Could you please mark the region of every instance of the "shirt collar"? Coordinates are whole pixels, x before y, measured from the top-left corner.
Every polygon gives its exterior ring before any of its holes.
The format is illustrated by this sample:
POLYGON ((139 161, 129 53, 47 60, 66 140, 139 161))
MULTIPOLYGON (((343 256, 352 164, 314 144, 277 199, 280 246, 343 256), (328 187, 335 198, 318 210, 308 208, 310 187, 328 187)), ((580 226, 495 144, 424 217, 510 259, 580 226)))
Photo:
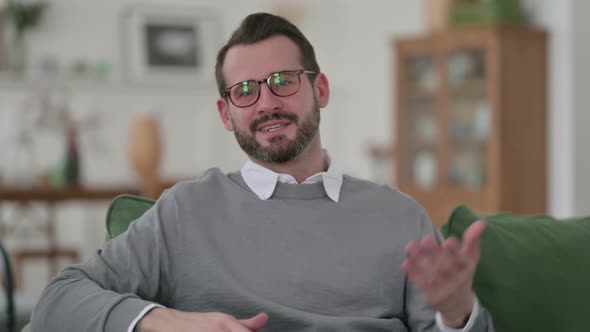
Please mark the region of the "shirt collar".
MULTIPOLYGON (((248 160, 241 169, 241 175, 248 186, 260 199, 265 200, 269 199, 272 195, 278 182, 284 183, 297 184, 296 178, 288 174, 277 173, 260 165, 248 160)), ((300 184, 308 184, 322 182, 325 190, 329 198, 335 202, 339 201, 340 192, 343 180, 343 174, 325 152, 325 156, 328 158, 329 164, 327 171, 316 173, 300 184)))

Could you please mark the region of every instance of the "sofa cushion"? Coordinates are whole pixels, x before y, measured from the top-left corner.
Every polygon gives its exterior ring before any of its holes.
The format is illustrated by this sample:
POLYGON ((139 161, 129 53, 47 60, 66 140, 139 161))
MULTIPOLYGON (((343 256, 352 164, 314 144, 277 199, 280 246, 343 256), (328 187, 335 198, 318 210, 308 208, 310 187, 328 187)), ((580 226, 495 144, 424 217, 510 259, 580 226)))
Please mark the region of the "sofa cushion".
POLYGON ((475 277, 474 287, 480 301, 492 314, 497 332, 547 331, 576 332, 588 330, 590 325, 590 217, 558 220, 548 216, 526 216, 511 214, 498 214, 479 216, 465 206, 459 206, 452 213, 447 223, 442 230, 445 237, 454 236, 460 238, 467 227, 479 218, 487 220, 488 226, 482 238, 481 247, 481 257, 475 277))

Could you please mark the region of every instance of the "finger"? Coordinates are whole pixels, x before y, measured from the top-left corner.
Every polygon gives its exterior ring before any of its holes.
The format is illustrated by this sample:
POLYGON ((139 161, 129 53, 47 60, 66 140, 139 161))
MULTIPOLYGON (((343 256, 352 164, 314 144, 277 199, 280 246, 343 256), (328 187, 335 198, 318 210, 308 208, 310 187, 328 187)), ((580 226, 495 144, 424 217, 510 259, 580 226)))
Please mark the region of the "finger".
POLYGON ((460 251, 461 246, 455 237, 451 237, 444 241, 442 245, 442 250, 443 252, 441 256, 441 261, 448 261, 452 263, 452 264, 447 263, 450 268, 455 269, 461 269, 465 268, 466 262, 460 251))
POLYGON ((437 256, 432 268, 432 275, 433 283, 446 283, 448 278, 452 278, 453 274, 461 270, 463 264, 461 264, 460 256, 458 252, 460 246, 455 238, 450 238, 443 242, 440 247, 438 256, 437 256))
POLYGON ((451 238, 447 240, 442 244, 443 252, 437 262, 438 264, 432 281, 428 286, 426 298, 430 305, 437 306, 445 302, 463 289, 471 289, 473 273, 474 268, 470 260, 459 253, 460 245, 456 239, 451 238))
POLYGON ((409 280, 420 288, 425 290, 429 285, 430 279, 429 275, 425 274, 407 259, 402 263, 402 270, 406 273, 409 280))
POLYGON ((435 251, 440 247, 438 243, 432 235, 429 235, 425 237, 420 241, 420 248, 419 246, 420 251, 427 252, 431 252, 435 251))
POLYGON ((408 258, 416 263, 420 265, 432 266, 435 262, 437 258, 441 251, 440 247, 436 241, 433 236, 427 236, 417 243, 415 245, 412 249, 413 249, 408 258))
POLYGON ((238 320, 239 323, 243 326, 251 330, 256 331, 260 329, 266 325, 268 321, 269 317, 266 313, 262 312, 251 318, 238 320))
POLYGON ((426 252, 435 251, 439 246, 437 242, 433 236, 429 235, 424 238, 420 241, 410 241, 406 247, 406 252, 408 256, 413 256, 421 252, 426 252))
POLYGON ((224 332, 252 332, 255 331, 244 326, 237 320, 222 326, 224 327, 224 332))
POLYGON ((441 246, 450 253, 453 254, 457 253, 460 247, 459 243, 455 237, 450 237, 443 242, 441 246))
POLYGON ((461 247, 461 253, 474 260, 478 260, 480 251, 480 242, 482 235, 487 227, 487 223, 482 220, 478 220, 466 229, 463 239, 463 243, 461 247))
POLYGON ((429 284, 435 276, 436 262, 442 250, 436 241, 432 236, 428 236, 418 243, 414 241, 410 242, 406 248, 408 255, 406 259, 402 264, 402 270, 407 273, 410 280, 421 288, 428 287, 429 284))
POLYGON ((416 241, 412 241, 410 242, 409 242, 405 249, 406 253, 408 257, 414 256, 418 251, 418 245, 416 241))
POLYGON ((252 330, 242 325, 239 320, 230 315, 222 313, 213 313, 212 317, 214 324, 208 327, 211 328, 216 328, 215 331, 232 332, 252 332, 252 330))
MULTIPOLYGON (((425 242, 424 244, 427 249, 423 250, 431 255, 431 261, 421 262, 418 259, 410 260, 408 264, 415 264, 416 266, 414 270, 419 273, 425 274, 427 278, 430 278, 429 282, 429 286, 436 286, 439 284, 445 284, 459 272, 465 269, 467 262, 459 253, 460 246, 456 238, 453 237, 446 240, 439 246, 432 247, 432 242, 425 242)), ((420 252, 423 253, 422 249, 420 252)))
POLYGON ((410 258, 411 262, 415 264, 422 270, 425 272, 432 273, 433 269, 435 269, 439 258, 442 253, 442 249, 436 240, 431 236, 427 236, 421 241, 417 250, 417 254, 410 258))
POLYGON ((462 283, 467 276, 470 275, 473 265, 469 259, 460 254, 460 246, 458 242, 455 238, 449 238, 442 243, 443 251, 439 258, 436 272, 432 287, 436 287, 440 286, 448 288, 456 283, 462 283))

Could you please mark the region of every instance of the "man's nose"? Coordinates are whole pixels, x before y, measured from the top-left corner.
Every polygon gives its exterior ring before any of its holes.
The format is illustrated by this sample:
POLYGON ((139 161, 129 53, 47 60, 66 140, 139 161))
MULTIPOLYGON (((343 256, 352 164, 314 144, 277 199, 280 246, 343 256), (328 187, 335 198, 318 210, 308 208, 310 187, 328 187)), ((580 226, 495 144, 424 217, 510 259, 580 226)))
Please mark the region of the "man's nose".
POLYGON ((282 105, 281 97, 276 96, 270 89, 267 84, 260 84, 260 97, 257 104, 257 113, 261 114, 263 113, 275 111, 280 109, 282 105))

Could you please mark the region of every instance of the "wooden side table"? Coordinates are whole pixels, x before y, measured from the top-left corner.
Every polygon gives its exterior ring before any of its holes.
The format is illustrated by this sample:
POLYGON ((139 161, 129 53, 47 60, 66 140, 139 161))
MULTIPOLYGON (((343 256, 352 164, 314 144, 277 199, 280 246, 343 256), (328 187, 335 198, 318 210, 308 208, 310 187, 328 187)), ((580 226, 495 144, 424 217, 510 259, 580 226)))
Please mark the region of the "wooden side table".
MULTIPOLYGON (((12 258, 14 266, 14 279, 17 287, 21 286, 22 282, 22 270, 24 261, 36 259, 43 259, 48 260, 50 265, 49 280, 58 273, 58 259, 62 258, 66 258, 74 263, 79 261, 79 254, 76 249, 68 248, 62 248, 57 244, 55 210, 60 203, 74 201, 109 201, 120 194, 140 194, 140 190, 134 187, 104 188, 89 188, 80 187, 61 190, 56 190, 40 188, 24 189, 14 189, 0 188, 0 209, 4 203, 12 203, 17 204, 21 207, 26 209, 33 203, 40 203, 44 204, 47 210, 47 215, 42 226, 40 228, 48 240, 48 246, 44 249, 17 249, 12 251, 12 258)), ((10 230, 7 226, 4 220, 0 219, 0 239, 4 238, 10 234, 10 230)))

